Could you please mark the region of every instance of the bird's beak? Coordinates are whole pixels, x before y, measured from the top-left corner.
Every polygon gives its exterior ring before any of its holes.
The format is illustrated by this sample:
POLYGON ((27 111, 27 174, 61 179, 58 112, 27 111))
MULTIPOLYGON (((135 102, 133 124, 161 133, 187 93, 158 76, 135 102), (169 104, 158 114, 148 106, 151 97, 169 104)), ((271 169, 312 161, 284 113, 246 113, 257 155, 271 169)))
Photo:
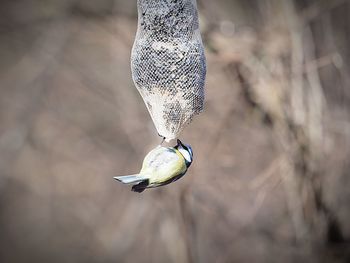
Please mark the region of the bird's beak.
POLYGON ((182 142, 178 139, 177 140, 177 146, 183 146, 182 142))

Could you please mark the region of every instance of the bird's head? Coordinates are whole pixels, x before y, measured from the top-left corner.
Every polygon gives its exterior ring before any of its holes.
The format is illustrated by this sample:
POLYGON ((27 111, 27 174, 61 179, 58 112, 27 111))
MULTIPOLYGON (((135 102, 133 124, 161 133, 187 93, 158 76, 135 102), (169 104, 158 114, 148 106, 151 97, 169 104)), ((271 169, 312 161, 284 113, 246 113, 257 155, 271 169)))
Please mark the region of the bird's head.
POLYGON ((177 143, 177 145, 175 147, 182 155, 184 157, 186 164, 186 165, 188 168, 191 164, 193 160, 193 151, 190 145, 182 143, 178 138, 177 143))

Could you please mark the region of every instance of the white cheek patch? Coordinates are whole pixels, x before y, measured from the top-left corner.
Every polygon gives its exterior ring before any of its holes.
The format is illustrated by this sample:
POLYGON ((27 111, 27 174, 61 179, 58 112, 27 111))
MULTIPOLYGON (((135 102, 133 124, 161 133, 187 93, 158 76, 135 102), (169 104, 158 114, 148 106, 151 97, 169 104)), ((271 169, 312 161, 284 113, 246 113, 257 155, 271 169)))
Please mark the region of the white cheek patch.
POLYGON ((189 152, 182 148, 180 148, 178 149, 183 156, 187 162, 192 162, 191 156, 190 156, 189 152))
POLYGON ((190 154, 191 158, 192 160, 193 158, 193 154, 191 146, 190 148, 189 146, 188 150, 190 154))

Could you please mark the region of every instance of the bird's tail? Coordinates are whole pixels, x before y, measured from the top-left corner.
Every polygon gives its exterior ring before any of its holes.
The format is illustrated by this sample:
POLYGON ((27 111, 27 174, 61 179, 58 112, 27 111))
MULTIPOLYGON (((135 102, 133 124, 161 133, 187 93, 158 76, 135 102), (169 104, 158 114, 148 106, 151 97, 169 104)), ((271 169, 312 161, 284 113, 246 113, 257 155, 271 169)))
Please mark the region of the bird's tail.
POLYGON ((130 184, 134 185, 142 182, 147 180, 149 179, 145 177, 140 175, 141 174, 135 174, 133 175, 117 176, 113 178, 125 184, 130 184))

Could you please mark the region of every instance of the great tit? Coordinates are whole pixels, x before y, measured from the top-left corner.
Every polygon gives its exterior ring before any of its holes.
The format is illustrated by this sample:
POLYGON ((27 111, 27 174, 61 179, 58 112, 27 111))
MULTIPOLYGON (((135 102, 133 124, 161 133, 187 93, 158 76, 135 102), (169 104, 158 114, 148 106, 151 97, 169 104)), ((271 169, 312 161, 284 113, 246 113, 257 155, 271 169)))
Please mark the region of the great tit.
POLYGON ((159 145, 148 153, 144 159, 142 168, 139 174, 132 175, 118 176, 113 178, 123 183, 133 185, 131 191, 142 193, 147 188, 153 188, 169 184, 181 178, 187 171, 193 160, 193 152, 191 146, 183 143, 178 138, 177 145, 173 147, 164 147, 159 145))

